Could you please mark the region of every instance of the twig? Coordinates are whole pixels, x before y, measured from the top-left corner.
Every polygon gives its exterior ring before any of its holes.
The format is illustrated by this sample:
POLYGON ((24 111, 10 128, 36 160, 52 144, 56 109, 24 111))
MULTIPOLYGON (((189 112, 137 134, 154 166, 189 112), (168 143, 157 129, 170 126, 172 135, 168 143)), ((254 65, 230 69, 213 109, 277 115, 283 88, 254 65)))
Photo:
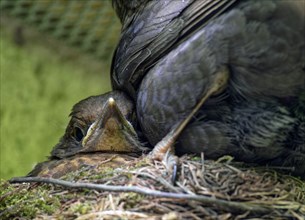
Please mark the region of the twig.
POLYGON ((118 156, 116 155, 114 155, 109 158, 105 160, 100 162, 99 165, 101 165, 107 163, 111 161, 118 156))
POLYGON ((272 211, 272 209, 268 207, 260 207, 256 205, 252 204, 250 205, 244 202, 238 202, 228 201, 220 199, 199 195, 191 195, 179 193, 172 193, 153 190, 146 188, 139 187, 133 186, 118 186, 98 184, 86 183, 77 182, 77 183, 56 179, 51 178, 35 177, 19 177, 10 179, 10 183, 34 182, 47 183, 64 186, 64 187, 80 189, 92 189, 101 191, 124 192, 132 192, 141 194, 149 196, 169 198, 178 199, 192 200, 199 201, 203 203, 208 206, 214 207, 218 207, 226 211, 229 211, 233 213, 243 213, 247 211, 251 211, 260 214, 268 213, 272 211))
POLYGON ((110 217, 126 217, 139 218, 144 219, 149 217, 148 215, 141 213, 128 211, 114 210, 106 210, 108 211, 103 211, 92 213, 88 213, 90 214, 83 215, 77 218, 76 220, 93 219, 99 218, 110 217))

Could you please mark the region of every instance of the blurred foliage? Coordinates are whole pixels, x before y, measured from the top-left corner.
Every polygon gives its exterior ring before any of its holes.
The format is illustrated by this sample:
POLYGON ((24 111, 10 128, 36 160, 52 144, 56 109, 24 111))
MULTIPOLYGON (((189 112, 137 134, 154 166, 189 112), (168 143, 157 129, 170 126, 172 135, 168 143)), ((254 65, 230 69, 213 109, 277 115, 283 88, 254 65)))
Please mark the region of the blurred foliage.
POLYGON ((119 37, 120 27, 118 18, 115 15, 112 5, 111 0, 39 0, 0 0, 0 8, 2 12, 13 17, 17 17, 30 24, 34 25, 36 29, 47 32, 51 35, 65 41, 67 44, 75 46, 83 51, 90 53, 101 59, 109 59, 109 55, 113 50, 113 46, 117 41, 119 37))
POLYGON ((52 148, 63 134, 68 120, 68 115, 73 105, 80 100, 89 96, 103 93, 110 90, 109 73, 110 66, 109 61, 97 60, 88 55, 81 54, 78 50, 68 47, 62 43, 48 36, 36 32, 35 28, 25 26, 19 22, 15 22, 10 18, 1 16, 0 58, 1 82, 1 108, 0 117, 1 123, 0 150, 0 178, 7 179, 14 176, 26 175, 37 162, 45 160, 52 148))

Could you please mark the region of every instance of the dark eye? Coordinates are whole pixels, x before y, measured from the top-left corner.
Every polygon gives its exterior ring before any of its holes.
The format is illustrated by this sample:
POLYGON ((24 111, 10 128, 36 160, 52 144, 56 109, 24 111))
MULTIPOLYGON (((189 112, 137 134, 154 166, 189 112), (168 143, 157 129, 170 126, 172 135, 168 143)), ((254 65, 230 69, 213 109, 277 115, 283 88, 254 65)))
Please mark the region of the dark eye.
POLYGON ((84 136, 82 130, 78 127, 74 127, 73 134, 74 137, 76 141, 80 142, 83 138, 84 136))

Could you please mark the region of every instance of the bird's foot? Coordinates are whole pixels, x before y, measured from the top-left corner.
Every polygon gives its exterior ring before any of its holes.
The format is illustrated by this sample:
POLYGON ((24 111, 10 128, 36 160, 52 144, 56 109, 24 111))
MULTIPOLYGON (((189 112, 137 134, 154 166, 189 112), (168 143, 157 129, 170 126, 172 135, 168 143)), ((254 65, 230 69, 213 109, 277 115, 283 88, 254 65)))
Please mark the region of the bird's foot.
POLYGON ((171 179, 172 183, 174 183, 176 179, 177 176, 178 162, 179 161, 177 156, 175 156, 174 144, 175 144, 176 137, 175 135, 176 129, 172 129, 172 131, 165 136, 161 141, 157 143, 150 155, 151 160, 155 160, 162 161, 162 163, 165 167, 167 172, 171 175, 171 179))

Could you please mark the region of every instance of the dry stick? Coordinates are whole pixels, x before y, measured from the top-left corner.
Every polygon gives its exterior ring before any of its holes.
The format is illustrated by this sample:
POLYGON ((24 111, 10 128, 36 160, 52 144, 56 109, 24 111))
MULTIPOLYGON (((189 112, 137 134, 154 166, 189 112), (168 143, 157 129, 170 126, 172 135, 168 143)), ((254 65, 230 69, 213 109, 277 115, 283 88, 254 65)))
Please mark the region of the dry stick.
POLYGON ((108 217, 117 217, 115 216, 122 217, 129 217, 131 220, 131 217, 138 217, 142 219, 146 219, 149 217, 148 215, 136 212, 127 211, 117 210, 108 210, 104 211, 101 211, 87 214, 83 215, 82 215, 75 220, 92 219, 108 217))
POLYGON ((237 202, 229 201, 224 200, 200 195, 191 195, 179 193, 173 193, 165 192, 144 188, 133 186, 118 186, 98 184, 76 182, 76 183, 71 182, 57 179, 50 178, 36 177, 17 177, 11 179, 9 183, 33 182, 48 183, 52 184, 59 185, 70 188, 91 189, 103 191, 122 192, 132 192, 150 196, 159 197, 171 198, 176 199, 182 199, 199 201, 209 206, 217 207, 229 212, 236 213, 242 213, 247 211, 251 211, 260 214, 269 213, 273 209, 265 207, 260 207, 256 205, 252 205, 241 202, 237 202))

